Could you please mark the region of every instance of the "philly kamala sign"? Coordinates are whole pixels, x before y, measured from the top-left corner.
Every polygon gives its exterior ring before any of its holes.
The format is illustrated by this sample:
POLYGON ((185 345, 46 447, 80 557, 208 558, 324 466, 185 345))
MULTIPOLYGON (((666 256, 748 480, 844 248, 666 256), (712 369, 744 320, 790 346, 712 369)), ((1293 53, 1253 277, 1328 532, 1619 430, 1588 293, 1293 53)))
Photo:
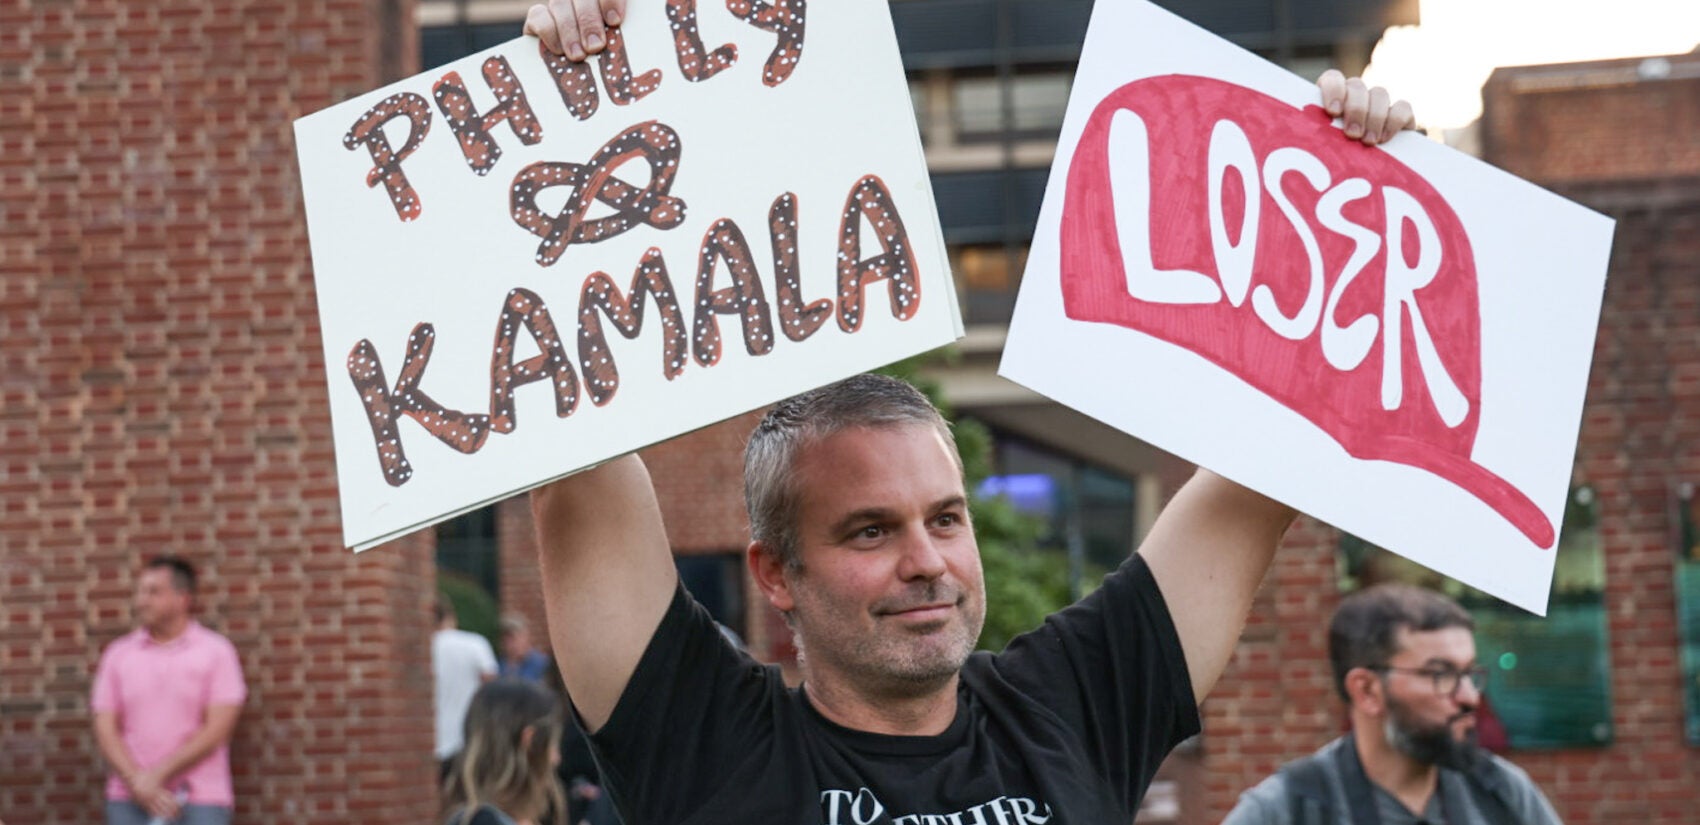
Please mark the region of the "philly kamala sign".
POLYGON ((602 461, 840 378, 949 343, 961 336, 961 321, 886 0, 739 0, 732 2, 636 2, 604 54, 583 64, 565 61, 524 37, 297 120, 296 132, 318 299, 346 544, 362 549, 602 461))
POLYGON ((1345 140, 1316 103, 1315 88, 1144 2, 1098 4, 1002 368, 1002 374, 1338 526, 1538 613, 1545 611, 1612 233, 1612 221, 1412 134, 1377 149, 1345 140))

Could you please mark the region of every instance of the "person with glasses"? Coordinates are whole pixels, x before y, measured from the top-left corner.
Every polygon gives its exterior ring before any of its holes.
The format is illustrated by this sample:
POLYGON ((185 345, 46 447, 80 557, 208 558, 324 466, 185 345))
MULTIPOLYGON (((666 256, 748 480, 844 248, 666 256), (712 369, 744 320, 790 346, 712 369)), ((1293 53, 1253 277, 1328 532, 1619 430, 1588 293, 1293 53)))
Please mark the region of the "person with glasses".
POLYGON ((1336 690, 1348 706, 1351 731, 1309 756, 1296 760, 1243 794, 1222 825, 1500 825, 1558 825, 1560 817, 1522 769, 1476 745, 1477 713, 1483 701, 1485 670, 1477 664, 1473 617, 1456 602, 1437 592, 1406 584, 1381 584, 1345 597, 1332 619, 1329 631, 1329 651, 1336 690))

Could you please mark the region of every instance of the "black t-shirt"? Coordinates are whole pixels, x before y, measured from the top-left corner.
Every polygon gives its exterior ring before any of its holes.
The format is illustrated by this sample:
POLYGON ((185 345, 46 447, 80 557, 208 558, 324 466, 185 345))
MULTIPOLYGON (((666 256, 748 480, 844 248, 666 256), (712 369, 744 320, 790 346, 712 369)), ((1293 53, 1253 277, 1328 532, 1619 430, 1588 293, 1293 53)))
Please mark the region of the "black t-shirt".
POLYGON ((891 736, 846 729, 822 717, 800 689, 786 688, 776 667, 761 665, 726 642, 705 610, 680 588, 606 725, 591 738, 609 790, 627 825, 744 825, 1099 825, 1130 822, 1153 775, 1172 746, 1198 731, 1198 715, 1179 640, 1159 590, 1143 560, 1133 555, 1088 598, 1049 617, 1041 627, 1016 639, 1001 654, 974 653, 962 669, 955 720, 938 736, 891 736))

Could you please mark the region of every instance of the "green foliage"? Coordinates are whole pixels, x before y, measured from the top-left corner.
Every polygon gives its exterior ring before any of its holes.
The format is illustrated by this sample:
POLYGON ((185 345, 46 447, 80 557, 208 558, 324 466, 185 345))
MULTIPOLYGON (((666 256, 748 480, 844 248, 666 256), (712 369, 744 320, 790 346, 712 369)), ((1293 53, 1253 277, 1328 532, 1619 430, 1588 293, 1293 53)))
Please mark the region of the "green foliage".
POLYGON ((972 509, 984 572, 987 604, 985 626, 978 644, 981 649, 999 651, 1013 638, 1038 626, 1051 613, 1071 603, 1067 560, 1061 554, 1037 551, 1037 538, 1042 525, 1038 519, 1019 513, 1004 499, 976 499, 972 509))
POLYGON ((999 651, 1015 636, 1039 626, 1046 616, 1071 602, 1067 560, 1060 554, 1039 551, 1039 544, 1047 525, 1041 519, 1020 513, 1004 498, 984 499, 972 492, 992 471, 992 436, 980 421, 958 416, 942 397, 938 385, 918 374, 920 366, 955 357, 947 348, 893 364, 879 372, 909 381, 929 397, 952 424, 971 499, 971 512, 983 566, 986 588, 986 621, 978 646, 986 650, 999 651))
POLYGON ((439 596, 453 606, 460 629, 480 634, 488 638, 494 650, 499 650, 500 615, 497 600, 472 579, 456 573, 444 571, 439 573, 438 586, 439 596))

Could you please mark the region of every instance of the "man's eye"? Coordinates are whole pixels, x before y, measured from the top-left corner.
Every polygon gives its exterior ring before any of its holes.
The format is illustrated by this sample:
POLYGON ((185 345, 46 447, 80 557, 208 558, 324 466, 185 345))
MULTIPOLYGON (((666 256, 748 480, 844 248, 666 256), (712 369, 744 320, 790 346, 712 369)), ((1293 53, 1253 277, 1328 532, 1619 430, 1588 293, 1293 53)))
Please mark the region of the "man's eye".
POLYGON ((858 538, 867 539, 876 539, 882 536, 884 532, 882 527, 875 525, 870 525, 859 529, 856 534, 858 538))

